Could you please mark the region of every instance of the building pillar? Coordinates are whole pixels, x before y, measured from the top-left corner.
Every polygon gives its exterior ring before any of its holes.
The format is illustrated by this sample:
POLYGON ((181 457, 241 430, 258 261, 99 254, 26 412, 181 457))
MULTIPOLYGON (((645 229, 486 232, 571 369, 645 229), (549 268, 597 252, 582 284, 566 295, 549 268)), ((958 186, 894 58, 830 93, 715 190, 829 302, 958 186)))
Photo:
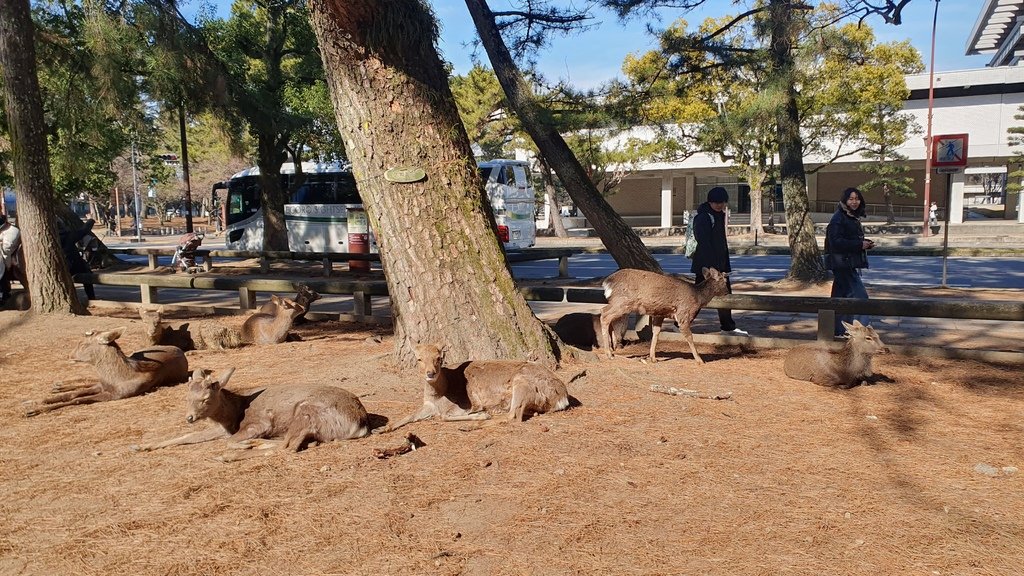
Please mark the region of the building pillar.
POLYGON ((696 208, 699 203, 695 201, 696 191, 695 176, 691 174, 683 176, 684 187, 683 206, 684 211, 690 211, 696 208))
POLYGON ((818 172, 808 173, 805 176, 807 188, 807 194, 811 212, 818 212, 817 206, 818 204, 818 172))
POLYGON ((672 226, 673 214, 673 177, 671 172, 661 177, 661 222, 660 226, 663 228, 669 228, 672 226))
MULTIPOLYGON (((953 173, 950 185, 952 191, 946 192, 944 183, 939 189, 942 194, 948 194, 949 202, 949 222, 952 224, 959 224, 963 223, 964 192, 965 176, 963 172, 953 173)), ((942 182, 943 178, 933 178, 933 182, 937 181, 942 182)))

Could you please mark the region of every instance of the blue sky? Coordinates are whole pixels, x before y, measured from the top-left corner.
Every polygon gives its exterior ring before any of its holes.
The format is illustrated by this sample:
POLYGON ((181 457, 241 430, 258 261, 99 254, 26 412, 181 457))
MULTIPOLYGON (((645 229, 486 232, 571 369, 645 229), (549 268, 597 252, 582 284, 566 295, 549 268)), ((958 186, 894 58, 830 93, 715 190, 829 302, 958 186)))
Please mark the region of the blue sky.
MULTIPOLYGON (((538 59, 540 71, 550 80, 566 80, 579 88, 592 88, 617 76, 626 54, 649 51, 656 46, 656 40, 645 31, 648 24, 656 28, 666 27, 677 12, 665 12, 668 16, 665 20, 620 22, 611 13, 599 13, 595 19, 596 26, 590 31, 570 37, 557 39, 538 59)), ((980 12, 980 0, 942 0, 939 5, 936 41, 935 72, 983 67, 990 61, 987 55, 965 56, 967 38, 980 12)), ((463 44, 476 37, 475 30, 463 0, 430 0, 442 28, 442 35, 439 47, 443 57, 454 65, 456 73, 464 73, 472 67, 471 49, 463 44)), ((912 0, 904 9, 902 26, 885 25, 878 17, 870 20, 879 41, 894 41, 908 39, 920 52, 926 68, 929 62, 932 22, 935 5, 934 0, 912 0)), ((708 0, 704 9, 686 16, 692 24, 708 16, 719 16, 738 12, 731 0, 708 0)), ((230 0, 213 0, 221 17, 229 16, 230 0)), ((500 10, 509 4, 504 0, 490 0, 492 10, 500 10)), ((555 4, 571 4, 555 0, 555 4)), ((479 54, 486 61, 485 54, 479 54)))

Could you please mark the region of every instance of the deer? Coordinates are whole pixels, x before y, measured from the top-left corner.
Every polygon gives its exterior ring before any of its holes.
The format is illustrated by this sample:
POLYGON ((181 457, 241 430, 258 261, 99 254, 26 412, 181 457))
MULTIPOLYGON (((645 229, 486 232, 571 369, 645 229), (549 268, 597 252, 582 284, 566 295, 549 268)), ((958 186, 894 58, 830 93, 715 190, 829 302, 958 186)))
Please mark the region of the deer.
POLYGON ((621 269, 608 276, 602 283, 607 304, 600 312, 600 327, 601 343, 606 348, 606 356, 610 359, 614 357, 615 341, 611 330, 615 323, 633 312, 650 315, 653 335, 649 354, 649 361, 656 362, 656 348, 664 317, 673 317, 695 360, 700 364, 705 363, 695 348, 690 326, 693 320, 702 308, 715 297, 728 293, 727 274, 712 268, 703 268, 704 281, 697 285, 665 274, 635 269, 621 269))
POLYGON ((442 421, 472 421, 490 419, 492 413, 506 412, 511 421, 524 421, 526 414, 537 414, 563 410, 570 406, 566 386, 551 370, 539 364, 522 361, 494 360, 465 362, 454 368, 443 367, 444 352, 435 344, 420 344, 415 347, 417 362, 425 377, 423 406, 417 411, 383 430, 392 431, 405 425, 438 416, 442 421))
POLYGON ((202 323, 197 330, 189 330, 197 349, 233 349, 249 344, 277 344, 285 341, 295 317, 305 311, 293 300, 271 295, 270 314, 258 311, 249 316, 244 322, 240 330, 209 323, 202 323))
POLYGON ((369 435, 369 415, 356 395, 340 387, 320 385, 301 385, 260 389, 247 394, 236 393, 224 387, 236 369, 229 368, 218 371, 198 369, 191 374, 186 400, 186 423, 192 424, 205 418, 213 422, 215 426, 159 442, 131 447, 137 451, 151 451, 172 446, 196 444, 221 439, 227 439, 237 445, 245 446, 253 440, 283 437, 283 449, 296 452, 309 442, 324 443, 331 441, 360 438, 369 435))
MULTIPOLYGON (((559 318, 553 326, 553 330, 564 343, 583 349, 592 349, 600 346, 602 341, 600 337, 601 331, 600 314, 575 312, 566 314, 559 318)), ((616 343, 621 342, 626 330, 627 318, 623 317, 612 326, 613 335, 616 343)))
POLYGON ((178 348, 171 346, 153 346, 139 350, 128 356, 121 350, 116 341, 126 329, 122 327, 114 330, 98 332, 90 331, 71 353, 70 360, 94 365, 99 377, 99 383, 83 384, 55 383, 51 394, 26 411, 26 416, 34 416, 68 406, 102 402, 142 395, 159 386, 177 384, 188 380, 188 365, 184 353, 178 348))
MULTIPOLYGON (((300 323, 305 320, 305 315, 309 310, 313 302, 317 301, 321 298, 320 294, 305 284, 299 284, 294 302, 302 310, 293 320, 294 323, 300 323)), ((276 313, 277 303, 271 301, 263 304, 256 312, 272 315, 276 313)))
POLYGON ((174 346, 184 351, 196 350, 195 342, 190 330, 189 323, 184 323, 175 328, 163 321, 163 307, 153 310, 140 307, 139 314, 143 324, 143 331, 147 345, 167 345, 174 346))
POLYGON ((848 389, 867 382, 873 375, 872 361, 875 354, 890 352, 872 326, 863 326, 858 320, 851 323, 842 322, 850 335, 842 347, 837 349, 824 342, 818 342, 798 345, 787 352, 784 364, 784 371, 787 376, 794 379, 812 382, 819 385, 848 389))

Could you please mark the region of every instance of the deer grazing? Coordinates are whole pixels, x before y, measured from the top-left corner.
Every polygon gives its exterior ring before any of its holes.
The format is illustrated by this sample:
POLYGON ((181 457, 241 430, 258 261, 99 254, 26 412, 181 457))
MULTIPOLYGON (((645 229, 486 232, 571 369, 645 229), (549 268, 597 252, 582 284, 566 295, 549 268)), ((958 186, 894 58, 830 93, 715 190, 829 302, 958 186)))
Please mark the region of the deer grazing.
POLYGON ((788 377, 799 380, 809 381, 819 385, 836 387, 847 389, 862 383, 873 376, 872 360, 875 353, 887 353, 888 350, 873 327, 863 325, 856 320, 851 324, 842 322, 850 336, 841 348, 835 349, 824 343, 817 342, 800 345, 789 350, 785 358, 784 371, 788 377))
POLYGON ((99 376, 99 382, 91 384, 55 384, 51 394, 26 411, 26 416, 33 416, 68 406, 101 402, 141 395, 156 387, 184 382, 188 380, 188 367, 186 358, 180 349, 170 346, 154 346, 140 350, 126 357, 115 341, 122 335, 124 327, 112 331, 87 332, 86 337, 71 353, 71 360, 93 364, 99 376))
MULTIPOLYGON (((601 329, 600 314, 584 313, 575 312, 563 315, 553 326, 553 330, 564 343, 583 349, 590 349, 601 346, 601 329)), ((626 330, 627 318, 623 317, 612 326, 613 334, 616 343, 621 342, 626 330)))
POLYGON ((490 418, 490 413, 508 413, 510 419, 522 421, 527 414, 535 414, 564 410, 569 404, 566 386, 553 372, 541 365, 523 361, 467 361, 454 368, 443 368, 444 353, 434 344, 423 344, 415 347, 418 364, 425 377, 423 406, 416 412, 388 427, 386 431, 394 430, 404 425, 437 416, 444 421, 484 420, 490 418))
POLYGON ((197 329, 189 330, 197 349, 233 349, 249 344, 277 344, 285 341, 292 326, 294 318, 305 311, 292 300, 271 295, 271 303, 265 306, 270 312, 258 311, 249 316, 244 322, 240 330, 213 323, 201 323, 197 329))
POLYGON ((225 438, 238 443, 259 439, 284 437, 284 449, 297 451, 308 442, 326 443, 330 441, 359 438, 369 434, 369 417, 358 397, 343 388, 332 386, 304 385, 262 389, 249 394, 239 394, 223 388, 235 370, 230 368, 215 373, 208 370, 196 370, 190 379, 186 402, 186 422, 191 424, 204 418, 211 419, 216 426, 160 442, 132 447, 137 450, 149 451, 172 446, 200 443, 225 438))
POLYGON ((690 325, 703 306, 715 297, 727 293, 727 274, 712 268, 703 268, 704 281, 698 285, 664 274, 634 269, 621 269, 608 276, 602 284, 607 302, 600 315, 601 344, 606 348, 607 358, 613 358, 616 341, 611 329, 616 323, 632 312, 650 315, 653 334, 649 356, 651 363, 656 361, 655 353, 662 323, 665 317, 672 317, 676 322, 696 361, 703 364, 703 360, 697 352, 693 340, 690 325))

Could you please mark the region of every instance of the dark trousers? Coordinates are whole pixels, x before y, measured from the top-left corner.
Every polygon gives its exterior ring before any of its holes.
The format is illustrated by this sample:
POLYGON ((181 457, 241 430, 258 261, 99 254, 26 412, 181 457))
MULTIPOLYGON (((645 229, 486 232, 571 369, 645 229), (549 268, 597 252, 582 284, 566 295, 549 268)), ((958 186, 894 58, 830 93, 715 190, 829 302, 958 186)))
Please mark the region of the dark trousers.
MULTIPOLYGON (((833 270, 834 278, 831 291, 831 298, 851 298, 868 300, 868 295, 861 276, 860 270, 855 268, 833 270)), ((847 315, 836 315, 835 335, 843 335, 846 331, 841 322, 851 323, 856 319, 864 325, 869 325, 870 317, 866 315, 847 315)))
MULTIPOLYGON (((721 330, 726 331, 733 331, 737 326, 732 317, 731 309, 723 308, 719 308, 718 313, 721 330)), ((699 271, 695 273, 696 284, 699 284, 704 281, 704 275, 699 271)), ((727 276, 727 294, 732 294, 731 286, 731 282, 727 276)))

